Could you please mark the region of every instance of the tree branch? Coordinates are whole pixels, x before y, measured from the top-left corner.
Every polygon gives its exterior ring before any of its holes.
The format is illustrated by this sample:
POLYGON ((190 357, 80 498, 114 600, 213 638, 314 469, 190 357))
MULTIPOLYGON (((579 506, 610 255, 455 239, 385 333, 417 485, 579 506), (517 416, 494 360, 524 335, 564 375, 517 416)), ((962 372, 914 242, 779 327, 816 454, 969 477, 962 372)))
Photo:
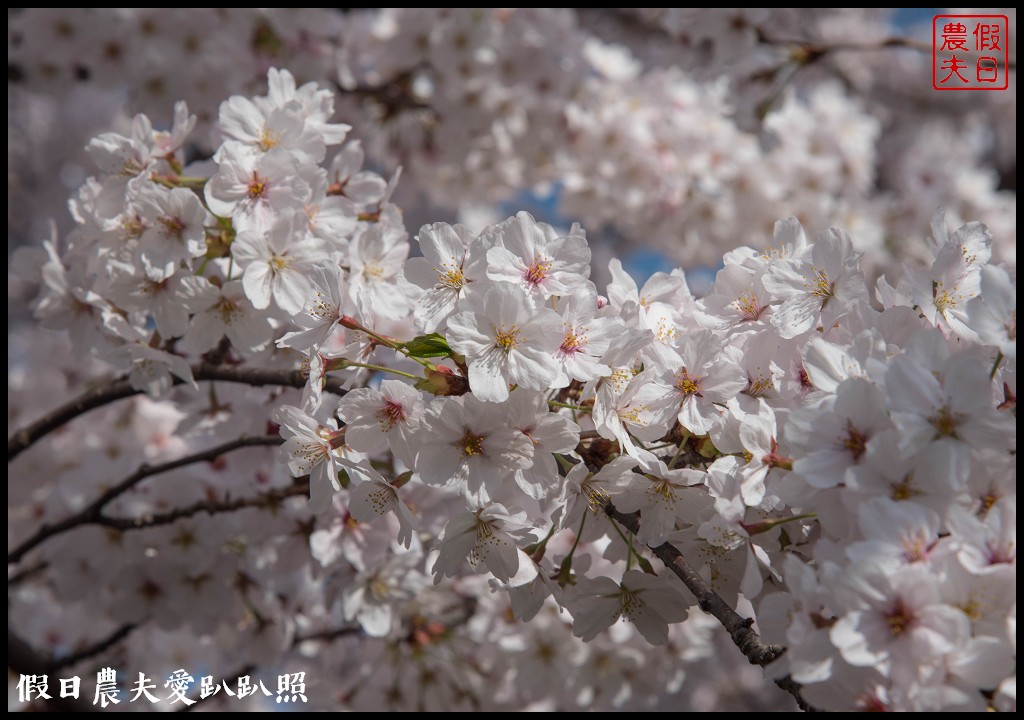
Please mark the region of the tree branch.
POLYGON ((310 632, 306 634, 296 636, 292 643, 292 648, 296 648, 301 644, 307 642, 329 642, 342 637, 361 634, 363 629, 359 626, 343 626, 324 630, 310 632))
POLYGON ((9 576, 8 583, 9 589, 16 586, 49 568, 49 561, 40 561, 40 562, 30 565, 9 576))
POLYGON ((373 100, 384 110, 385 119, 393 118, 403 111, 425 111, 437 116, 437 110, 429 103, 416 97, 413 91, 413 85, 418 73, 429 70, 429 66, 422 64, 415 67, 404 70, 387 80, 376 85, 359 85, 348 87, 335 83, 335 88, 338 93, 363 100, 373 100))
MULTIPOLYGON (((141 392, 131 387, 127 379, 122 377, 105 383, 84 393, 73 400, 18 431, 9 439, 8 450, 9 463, 22 452, 54 430, 77 417, 95 409, 141 392)), ((299 370, 284 370, 223 366, 201 363, 191 367, 195 381, 215 380, 257 386, 271 385, 301 388, 306 385, 307 379, 299 370)), ((338 380, 327 378, 325 388, 329 392, 338 395, 344 395, 346 391, 338 380)), ((175 378, 174 385, 183 384, 182 380, 175 378)))
POLYGON ((58 522, 51 524, 44 524, 31 536, 8 554, 8 564, 19 562, 24 555, 49 538, 78 526, 103 523, 102 509, 114 499, 149 477, 192 464, 205 461, 212 461, 224 454, 243 447, 280 445, 282 439, 273 435, 249 438, 243 437, 206 450, 194 453, 177 459, 153 466, 144 463, 133 473, 101 494, 98 498, 78 512, 58 522))
POLYGON ((860 52, 875 52, 890 49, 907 49, 923 53, 929 53, 933 50, 930 44, 902 36, 892 36, 887 38, 865 42, 816 42, 809 40, 778 38, 771 37, 759 28, 757 34, 759 43, 771 46, 780 46, 794 48, 805 54, 805 58, 809 61, 814 61, 830 53, 847 51, 860 52))
MULTIPOLYGON (((786 648, 765 643, 752 628, 753 620, 740 615, 707 584, 676 547, 666 542, 650 549, 686 586, 697 599, 700 609, 716 618, 728 631, 733 642, 753 665, 766 666, 783 654, 786 648)), ((605 506, 606 514, 635 535, 639 532, 640 513, 626 514, 618 510, 610 503, 605 506)), ((802 710, 810 712, 818 712, 800 697, 800 685, 787 676, 774 680, 775 684, 794 697, 802 710)))
POLYGON ((105 638, 89 646, 71 654, 51 660, 48 664, 48 673, 76 664, 82 661, 99 655, 115 645, 125 638, 137 627, 139 623, 129 623, 122 626, 105 638))
MULTIPOLYGON (((16 634, 9 623, 8 636, 8 668, 17 674, 36 675, 46 675, 51 663, 48 659, 43 657, 16 634)), ((51 699, 41 701, 50 709, 56 711, 81 712, 96 712, 96 708, 84 700, 70 697, 61 698, 55 693, 51 699)))
POLYGON ((291 485, 271 490, 256 496, 220 501, 199 501, 190 505, 162 513, 144 515, 138 518, 122 518, 100 515, 93 523, 122 531, 136 530, 169 524, 181 519, 204 513, 211 515, 226 513, 249 507, 267 507, 276 505, 288 498, 303 495, 309 495, 309 481, 301 480, 291 485))

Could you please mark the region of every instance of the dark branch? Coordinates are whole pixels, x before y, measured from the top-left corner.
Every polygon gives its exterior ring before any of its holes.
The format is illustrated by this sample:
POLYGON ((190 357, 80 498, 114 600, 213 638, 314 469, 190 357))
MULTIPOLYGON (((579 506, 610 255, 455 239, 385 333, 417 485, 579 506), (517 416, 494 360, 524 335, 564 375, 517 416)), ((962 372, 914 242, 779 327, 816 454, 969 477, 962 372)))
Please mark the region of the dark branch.
POLYGON ((233 512, 242 509, 252 507, 264 508, 278 506, 282 501, 291 497, 309 495, 309 481, 300 480, 293 484, 282 488, 275 489, 255 496, 219 501, 199 501, 187 506, 162 513, 144 515, 137 518, 123 518, 111 517, 101 514, 94 522, 99 525, 123 531, 136 530, 169 524, 181 519, 204 513, 211 515, 233 512))
POLYGON ((385 82, 375 85, 360 85, 347 87, 335 83, 335 88, 338 93, 363 100, 370 100, 378 104, 384 111, 386 120, 406 111, 428 112, 436 115, 437 111, 432 105, 416 96, 413 89, 415 79, 420 73, 428 71, 429 67, 424 64, 400 72, 385 82))
POLYGON ((8 583, 9 589, 16 586, 42 572, 49 567, 49 562, 45 561, 40 562, 30 565, 15 573, 9 576, 8 583))
POLYGON ((68 667, 101 654, 127 637, 138 625, 137 623, 128 623, 117 629, 106 638, 76 652, 65 656, 53 659, 48 665, 48 673, 68 667))
POLYGON ((823 43, 806 40, 778 38, 772 37, 759 28, 757 34, 759 42, 766 45, 787 47, 796 49, 802 52, 805 60, 814 61, 829 53, 849 51, 856 52, 875 52, 890 49, 907 49, 929 54, 933 49, 930 44, 906 37, 900 36, 893 36, 888 38, 866 42, 835 42, 823 43))
POLYGON ((326 630, 311 632, 307 634, 295 636, 292 646, 294 648, 305 642, 329 642, 342 637, 362 634, 362 629, 358 626, 341 626, 343 627, 333 628, 326 630))
MULTIPOLYGON (((24 428, 17 430, 9 440, 8 451, 9 463, 21 453, 43 437, 71 420, 92 410, 141 392, 130 385, 126 378, 117 378, 90 390, 24 428)), ((306 385, 307 380, 299 370, 284 370, 223 366, 201 363, 191 367, 195 381, 213 380, 259 386, 271 385, 301 388, 306 385)), ((346 391, 338 380, 328 378, 324 389, 336 395, 344 395, 346 391)), ((175 378, 174 385, 183 384, 180 379, 175 378)))
MULTIPOLYGON (((16 634, 9 624, 8 635, 8 667, 14 673, 30 675, 47 675, 52 661, 43 657, 16 634)), ((56 693, 52 693, 52 699, 40 701, 50 710, 73 712, 95 712, 96 708, 84 700, 70 697, 62 698, 56 693)))
POLYGON ((240 438, 206 450, 195 453, 164 463, 152 466, 144 463, 133 473, 106 491, 80 511, 56 523, 43 525, 31 536, 9 552, 8 559, 9 564, 19 562, 24 555, 49 538, 78 526, 103 523, 102 509, 114 499, 149 477, 189 465, 205 461, 212 461, 224 454, 243 447, 280 445, 281 438, 274 436, 264 436, 251 438, 240 438))
MULTIPOLYGON (((785 648, 765 643, 752 628, 753 621, 740 615, 708 585, 677 548, 667 542, 651 549, 655 554, 686 586, 697 599, 700 609, 714 616, 728 631, 734 643, 753 665, 766 666, 785 652, 785 648)), ((634 535, 638 533, 640 525, 639 513, 623 514, 610 503, 604 508, 607 514, 634 535)), ((804 702, 800 695, 800 686, 787 676, 775 681, 776 685, 794 697, 802 710, 809 711, 818 711, 804 702)))

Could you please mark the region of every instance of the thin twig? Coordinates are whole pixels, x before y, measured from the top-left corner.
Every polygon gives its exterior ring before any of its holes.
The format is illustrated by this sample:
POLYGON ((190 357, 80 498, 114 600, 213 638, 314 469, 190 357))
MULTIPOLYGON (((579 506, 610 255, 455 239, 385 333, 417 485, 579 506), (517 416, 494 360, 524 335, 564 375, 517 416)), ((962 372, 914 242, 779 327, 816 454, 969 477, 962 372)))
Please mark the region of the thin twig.
MULTIPOLYGON (((753 620, 740 615, 719 595, 708 585, 677 548, 667 542, 651 548, 655 554, 686 586, 695 597, 701 610, 714 616, 728 631, 734 643, 753 665, 766 666, 785 652, 785 648, 764 642, 752 628, 753 620)), ((640 517, 638 513, 623 514, 610 503, 604 508, 607 514, 636 536, 640 528, 640 517)), ((801 708, 806 711, 818 711, 803 700, 800 695, 800 686, 787 676, 775 681, 776 685, 794 697, 801 708)))
POLYGON ((48 665, 48 673, 56 671, 76 664, 82 661, 99 655, 123 640, 137 627, 139 623, 127 623, 116 630, 107 637, 89 646, 69 655, 53 659, 48 665))
POLYGON ((30 565, 15 573, 9 576, 8 583, 9 589, 16 586, 49 568, 49 561, 40 561, 40 562, 30 565))
POLYGON ((133 473, 107 490, 82 510, 58 522, 51 524, 44 524, 31 536, 8 554, 8 564, 19 562, 24 555, 49 538, 78 526, 101 523, 103 508, 114 499, 149 477, 188 465, 206 461, 212 461, 224 454, 243 447, 279 445, 282 441, 278 436, 263 436, 250 438, 244 437, 164 463, 152 466, 144 463, 133 473))
MULTIPOLYGON (((8 668, 15 673, 26 675, 46 675, 51 662, 49 658, 44 657, 14 632, 9 623, 8 636, 8 668)), ((40 699, 34 701, 45 705, 47 709, 55 711, 82 712, 96 712, 97 708, 89 704, 86 700, 72 697, 61 697, 54 693, 50 699, 40 699)))
POLYGON ((427 112, 437 116, 437 110, 429 103, 415 96, 413 86, 418 73, 430 70, 426 64, 420 64, 415 67, 403 70, 385 82, 375 85, 360 85, 347 87, 335 83, 335 88, 338 93, 360 99, 367 99, 377 103, 385 112, 385 119, 393 117, 404 111, 427 112))
MULTIPOLYGON (((129 384, 127 378, 117 378, 104 383, 88 391, 29 425, 15 432, 9 440, 8 463, 40 439, 66 423, 92 410, 140 393, 129 384)), ((307 378, 299 371, 210 365, 205 362, 191 367, 195 381, 213 380, 258 386, 274 385, 301 388, 307 384, 307 378)), ((325 390, 337 395, 344 395, 346 391, 339 380, 326 378, 325 390)), ((182 384, 181 379, 175 378, 174 384, 182 384)))
POLYGON ((332 628, 325 630, 317 631, 302 635, 297 635, 294 639, 292 643, 293 648, 305 642, 330 642, 339 638, 354 635, 358 635, 363 632, 361 627, 357 626, 343 626, 336 628, 332 628))
POLYGON ((136 518, 128 518, 112 517, 101 514, 93 523, 121 531, 139 530, 173 523, 178 520, 204 513, 211 515, 227 513, 250 507, 264 508, 279 505, 283 500, 297 496, 309 495, 309 483, 301 480, 289 486, 274 489, 255 496, 219 501, 199 501, 190 505, 162 513, 146 514, 136 518))
POLYGON ((805 60, 813 61, 829 53, 836 52, 874 52, 889 49, 908 49, 929 54, 932 50, 931 44, 919 41, 908 37, 896 36, 868 42, 832 42, 824 43, 797 39, 775 38, 769 36, 758 27, 758 41, 763 44, 773 46, 787 46, 798 50, 805 54, 805 60))

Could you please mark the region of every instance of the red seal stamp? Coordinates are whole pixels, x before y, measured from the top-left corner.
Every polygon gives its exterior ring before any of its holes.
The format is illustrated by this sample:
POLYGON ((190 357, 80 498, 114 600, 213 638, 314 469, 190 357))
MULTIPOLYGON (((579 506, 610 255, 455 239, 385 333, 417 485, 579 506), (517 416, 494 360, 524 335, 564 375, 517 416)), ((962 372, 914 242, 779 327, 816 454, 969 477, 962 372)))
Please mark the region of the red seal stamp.
POLYGON ((938 90, 1007 90, 1009 83, 1008 60, 1008 18, 1004 15, 938 15, 933 18, 933 87, 938 90))

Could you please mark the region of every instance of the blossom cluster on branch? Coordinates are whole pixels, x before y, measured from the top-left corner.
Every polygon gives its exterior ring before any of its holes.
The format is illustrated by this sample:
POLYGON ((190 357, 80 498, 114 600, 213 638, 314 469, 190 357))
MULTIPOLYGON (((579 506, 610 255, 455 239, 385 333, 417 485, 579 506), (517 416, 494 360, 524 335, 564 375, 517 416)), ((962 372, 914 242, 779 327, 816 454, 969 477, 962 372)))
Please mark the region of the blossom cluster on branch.
POLYGON ((992 259, 993 233, 975 220, 950 229, 942 210, 933 217, 927 261, 869 284, 851 236, 833 226, 810 238, 798 219, 783 218, 760 246, 730 249, 707 294, 695 297, 682 270, 655 274, 641 287, 612 259, 603 293, 590 279, 592 255, 583 226, 559 230, 523 212, 480 229, 442 222, 424 224, 411 240, 395 197, 403 179, 364 170, 363 148, 334 117, 335 93, 272 67, 265 93, 221 103, 210 159, 194 161, 184 153, 197 120, 181 102, 167 131, 136 115, 128 133, 103 133, 87 149, 98 169, 72 197, 75 230, 16 257, 18 272, 41 282, 34 315, 47 327, 69 330, 66 350, 30 347, 18 387, 28 388, 14 425, 21 425, 34 393, 63 393, 51 374, 77 383, 87 363, 103 363, 145 396, 43 439, 11 440, 12 473, 35 480, 12 488, 11 561, 27 568, 12 594, 12 615, 31 643, 58 656, 91 639, 65 636, 71 616, 92 632, 137 622, 123 650, 136 665, 180 657, 228 672, 241 656, 257 665, 303 667, 322 685, 314 703, 354 708, 654 707, 684 682, 726 695, 714 664, 713 612, 748 656, 808 705, 821 709, 973 710, 1015 707, 1015 271, 992 259), (277 369, 284 388, 301 368, 301 390, 248 388, 244 372, 277 369), (753 619, 731 628, 718 603, 753 619))

